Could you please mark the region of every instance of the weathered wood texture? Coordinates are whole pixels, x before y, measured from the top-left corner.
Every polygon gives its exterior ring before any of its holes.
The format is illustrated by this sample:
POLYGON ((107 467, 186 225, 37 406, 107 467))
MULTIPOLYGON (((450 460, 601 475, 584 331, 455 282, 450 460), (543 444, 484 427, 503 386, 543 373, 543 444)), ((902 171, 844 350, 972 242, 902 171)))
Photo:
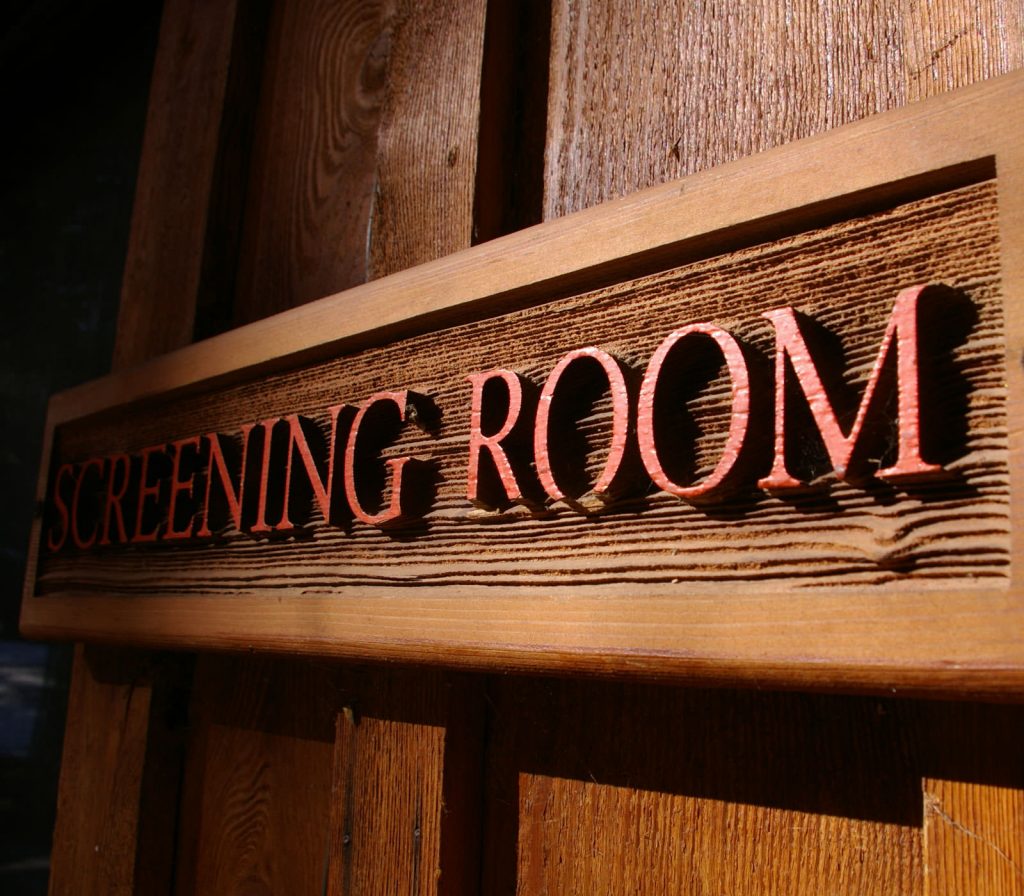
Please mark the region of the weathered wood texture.
POLYGON ((113 365, 116 370, 187 344, 192 340, 198 291, 203 267, 208 209, 213 193, 213 178, 221 140, 221 123, 235 31, 236 2, 208 3, 201 0, 169 0, 165 7, 154 70, 125 269, 113 365))
MULTIPOLYGON (((445 416, 436 433, 408 427, 389 454, 432 458, 440 471, 436 498, 423 523, 414 520, 402 538, 356 522, 346 529, 312 524, 309 538, 267 543, 235 532, 213 551, 205 545, 149 552, 143 569, 132 551, 45 557, 38 586, 41 595, 79 588, 124 594, 149 593, 157 581, 165 593, 251 593, 266 589, 371 594, 373 588, 553 586, 558 577, 573 572, 573 587, 767 581, 784 590, 810 586, 879 585, 899 589, 1006 581, 1009 559, 1005 396, 994 185, 984 184, 902 206, 897 209, 499 318, 408 339, 399 358, 390 347, 364 350, 298 373, 270 377, 214 395, 144 407, 105 426, 69 424, 60 430, 59 457, 76 460, 111 450, 132 450, 199 432, 237 432, 245 422, 299 411, 324 421, 324 409, 337 401, 358 402, 379 389, 407 386, 432 397, 445 416), (855 400, 862 394, 897 290, 920 281, 942 283, 959 292, 924 313, 923 330, 936 334, 929 321, 943 319, 943 343, 921 348, 936 363, 923 385, 928 410, 939 414, 947 435, 930 446, 958 479, 905 492, 832 483, 797 499, 768 496, 753 487, 771 452, 751 463, 744 489, 714 513, 659 492, 634 495, 594 517, 560 505, 540 514, 522 509, 492 514, 476 512, 465 499, 465 462, 470 388, 464 374, 496 366, 512 366, 538 385, 566 350, 591 344, 607 347, 640 371, 660 341, 677 326, 714 320, 769 359, 773 332, 759 312, 791 303, 833 335, 855 400), (485 543, 491 560, 481 569, 477 553, 485 543), (267 583, 251 567, 257 551, 267 583)), ((728 381, 720 378, 691 403, 698 430, 695 479, 714 465, 728 418, 728 381)), ((604 461, 605 398, 579 424, 589 480, 604 461)), ((770 374, 755 397, 762 408, 770 404, 770 374)))
POLYGON ((1024 7, 1020 2, 848 3, 839 0, 823 3, 694 4, 680 0, 620 4, 579 0, 555 0, 553 12, 544 217, 548 219, 742 157, 922 98, 1024 66, 1024 7))
POLYGON ((322 0, 296 0, 274 4, 258 112, 242 236, 234 311, 235 324, 250 322, 366 280, 367 230, 374 185, 381 106, 386 89, 391 40, 389 2, 326 2, 322 0))
POLYGON ((190 735, 179 839, 176 892, 180 894, 226 894, 260 892, 321 893, 327 868, 334 730, 337 694, 334 672, 310 664, 244 657, 232 659, 212 656, 198 660, 190 714, 190 735))
POLYGON ((370 277, 381 277, 469 247, 472 237, 485 14, 487 4, 482 0, 454 3, 443 0, 399 0, 392 25, 393 36, 381 122, 371 218, 367 244, 370 277))
POLYGON ((334 780, 330 870, 328 894, 399 892, 454 894, 474 892, 479 876, 483 714, 482 683, 438 671, 370 670, 346 676, 350 698, 338 716, 334 780))
POLYGON ((1020 893, 1024 884, 1020 871, 1024 855, 1019 798, 1024 776, 1017 747, 1024 715, 1016 708, 748 692, 682 690, 647 686, 526 680, 494 682, 489 696, 493 717, 488 777, 487 867, 482 891, 495 894, 615 893, 758 893, 887 894, 1020 893), (956 803, 942 809, 942 796, 956 803))
POLYGON ((326 3, 321 0, 301 0, 275 5, 257 128, 234 314, 236 323, 246 323, 468 246, 471 240, 485 3, 326 3))
MULTIPOLYGON (((175 815, 183 747, 181 700, 189 674, 188 661, 128 651, 77 646, 69 695, 49 886, 50 894, 145 896, 168 893, 173 876, 175 815)), ((203 257, 207 212, 220 137, 220 121, 235 33, 236 5, 170 0, 164 6, 123 280, 113 366, 121 369, 191 342, 203 257)))

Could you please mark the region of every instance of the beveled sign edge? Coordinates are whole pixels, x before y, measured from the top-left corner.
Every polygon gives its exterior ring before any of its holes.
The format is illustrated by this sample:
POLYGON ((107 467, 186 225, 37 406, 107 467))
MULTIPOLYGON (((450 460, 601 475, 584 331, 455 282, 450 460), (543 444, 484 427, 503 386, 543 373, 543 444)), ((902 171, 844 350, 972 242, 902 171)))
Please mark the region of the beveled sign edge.
MULTIPOLYGON (((275 363, 280 356, 297 357, 413 319, 458 315, 487 306, 492 297, 563 280, 595 266, 613 266, 662 246, 674 246, 757 219, 802 214, 810 207, 993 158, 998 181, 1009 417, 1019 421, 1024 375, 1021 370, 1024 290, 1024 159, 1021 128, 1004 110, 1024 102, 1024 73, 1015 73, 861 122, 518 233, 259 322, 55 396, 48 412, 39 494, 44 494, 54 429, 61 423, 169 391, 184 389, 275 363), (836 171, 836 155, 852 160, 836 171)), ((800 617, 788 635, 737 650, 724 638, 697 651, 682 641, 674 647, 642 636, 630 648, 596 636, 589 643, 544 636, 544 618, 539 633, 509 639, 508 618, 491 597, 475 602, 437 600, 432 611, 444 619, 460 612, 481 631, 499 619, 504 637, 479 643, 452 626, 429 638, 410 638, 397 631, 383 637, 350 638, 351 621, 370 611, 359 599, 333 598, 321 608, 314 599, 296 598, 309 619, 286 614, 279 629, 261 628, 258 638, 228 629, 223 612, 264 617, 274 598, 146 598, 143 608, 120 599, 77 595, 36 597, 33 588, 41 525, 38 519, 33 528, 22 610, 22 632, 33 637, 77 638, 152 646, 241 650, 253 648, 356 658, 400 659, 474 668, 518 668, 539 671, 581 670, 734 683, 761 679, 770 685, 868 690, 904 687, 918 693, 1024 696, 1024 612, 1020 573, 1014 564, 1008 586, 915 594, 920 614, 879 641, 878 619, 800 617), (948 656, 927 658, 914 648, 943 634, 959 613, 972 637, 957 637, 948 656), (189 624, 174 632, 155 621, 164 614, 175 615, 174 601, 188 601, 189 624), (853 646, 836 660, 820 649, 831 637, 853 646), (939 594, 942 606, 926 611, 939 594)), ((1017 484, 1024 434, 1010 424, 1012 558, 1020 555, 1022 516, 1017 484)), ((509 598, 534 623, 547 612, 550 632, 563 624, 557 601, 509 598)), ((847 590, 831 599, 816 591, 819 609, 849 600, 872 603, 872 593, 847 590)), ((387 605, 428 606, 432 599, 390 597, 387 605)), ((613 603, 583 600, 574 613, 588 607, 599 617, 613 603)), ((686 622, 685 596, 671 602, 686 622)), ((638 610, 636 597, 620 598, 633 614, 638 610)), ((754 593, 754 598, 770 602, 784 597, 754 593)))

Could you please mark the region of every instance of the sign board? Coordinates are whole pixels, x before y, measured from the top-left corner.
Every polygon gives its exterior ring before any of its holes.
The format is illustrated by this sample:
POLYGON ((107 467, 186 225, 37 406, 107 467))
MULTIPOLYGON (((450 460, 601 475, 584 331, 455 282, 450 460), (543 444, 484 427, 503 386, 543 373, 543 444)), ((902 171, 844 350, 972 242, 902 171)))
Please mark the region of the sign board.
POLYGON ((1024 685, 1020 486, 1024 267, 1024 159, 1016 110, 1024 105, 1024 78, 1012 75, 522 232, 184 349, 141 367, 61 394, 51 404, 21 627, 31 635, 198 649, 253 649, 505 669, 576 670, 788 686, 1002 693, 1024 685))

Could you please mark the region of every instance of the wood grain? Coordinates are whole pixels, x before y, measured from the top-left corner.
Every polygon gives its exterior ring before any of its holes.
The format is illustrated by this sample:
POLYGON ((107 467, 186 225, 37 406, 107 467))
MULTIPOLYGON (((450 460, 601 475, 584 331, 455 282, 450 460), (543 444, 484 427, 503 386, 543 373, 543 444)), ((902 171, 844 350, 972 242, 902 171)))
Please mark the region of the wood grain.
POLYGON ((915 775, 920 763, 904 743, 917 724, 915 706, 892 701, 724 691, 715 692, 589 682, 527 681, 497 683, 490 697, 496 712, 488 779, 489 831, 502 832, 503 842, 490 844, 487 893, 547 894, 595 892, 610 893, 922 893, 921 795, 915 775))
POLYGON ((365 281, 367 274, 367 231, 375 176, 379 127, 391 50, 390 5, 384 2, 326 2, 322 0, 300 0, 273 6, 241 245, 235 308, 235 325, 256 320, 365 281))
POLYGON ((473 892, 479 873, 479 824, 482 721, 482 691, 478 682, 436 671, 374 669, 345 674, 352 695, 337 717, 330 872, 327 892, 333 894, 396 892, 455 894, 473 892))
POLYGON ((310 664, 243 657, 234 660, 209 655, 198 660, 190 712, 190 737, 179 837, 176 892, 182 894, 321 892, 327 866, 335 710, 338 690, 332 670, 310 664))
POLYGON ((926 710, 919 738, 927 747, 929 757, 922 780, 925 875, 925 895, 972 893, 1024 894, 1024 765, 1021 761, 1020 746, 1024 737, 1024 710, 1019 706, 988 706, 976 704, 937 705, 926 710))
POLYGON ((194 333, 196 299, 202 273, 208 206, 212 198, 214 172, 220 144, 224 98, 232 56, 236 7, 234 2, 211 4, 196 0, 175 0, 165 5, 154 70, 123 281, 113 368, 127 367, 189 343, 194 333))
POLYGON ((380 127, 371 221, 367 244, 370 278, 377 278, 433 260, 469 246, 472 238, 474 191, 476 173, 481 74, 486 3, 480 0, 455 4, 438 0, 414 2, 399 0, 392 24, 392 50, 380 127))
POLYGON ((494 714, 488 756, 485 892, 531 894, 577 892, 879 893, 930 894, 1021 892, 1021 707, 689 689, 566 680, 494 679, 487 698, 494 714))
MULTIPOLYGON (((78 589, 125 595, 150 592, 158 581, 165 592, 237 594, 267 591, 372 594, 376 589, 549 587, 569 575, 575 588, 759 582, 780 589, 877 585, 899 590, 986 583, 1005 586, 1009 562, 1006 432, 994 188, 987 184, 913 203, 894 210, 517 313, 408 340, 397 358, 391 346, 355 353, 326 364, 195 399, 142 408, 103 427, 69 424, 60 430, 59 458, 71 460, 183 438, 191 432, 238 432, 244 422, 299 411, 323 419, 323 409, 340 400, 356 403, 381 388, 407 387, 431 396, 445 416, 437 433, 410 428, 390 452, 434 459, 440 480, 431 511, 398 535, 362 525, 340 528, 312 524, 307 538, 267 543, 236 532, 213 550, 204 545, 149 552, 142 567, 133 551, 47 556, 39 580, 40 595, 78 589), (469 397, 465 374, 498 365, 515 368, 538 386, 565 351, 591 343, 612 349, 633 369, 640 371, 662 338, 683 323, 711 320, 727 328, 767 359, 772 353, 771 327, 758 315, 769 308, 792 304, 840 340, 854 396, 861 394, 898 288, 933 281, 964 292, 963 309, 944 307, 936 313, 961 330, 928 390, 944 396, 950 424, 962 429, 966 443, 940 446, 951 453, 950 471, 959 480, 903 494, 836 483, 796 499, 759 494, 752 484, 768 457, 753 463, 743 492, 713 513, 653 490, 624 500, 593 517, 559 504, 537 511, 479 514, 464 499, 469 397), (490 562, 481 568, 477 553, 486 544, 490 562), (256 555, 265 574, 253 570, 256 555)), ((697 442, 697 479, 715 463, 722 438, 724 381, 694 404, 701 435, 697 442)), ((608 410, 601 402, 577 427, 590 440, 587 475, 592 481, 604 459, 600 437, 608 410)), ((764 389, 755 402, 766 407, 771 397, 764 389)))
MULTIPOLYGON (((130 651, 78 647, 72 671, 49 884, 50 894, 169 894, 174 860, 174 825, 183 750, 181 696, 191 670, 187 660, 130 651)), ((204 246, 206 217, 219 143, 223 100, 234 43, 235 3, 210 4, 173 0, 164 5, 123 281, 113 364, 115 371, 188 343, 192 337, 204 246)))
POLYGON ((152 678, 143 676, 146 658, 137 654, 77 646, 70 690, 52 855, 49 894, 115 894, 125 896, 135 893, 136 851, 145 848, 137 836, 153 696, 152 678))
POLYGON ((547 220, 656 184, 769 149, 928 96, 1019 68, 1024 62, 1021 3, 979 3, 963 0, 938 3, 814 3, 731 5, 650 2, 626 6, 577 0, 560 0, 553 5, 544 216, 547 220))

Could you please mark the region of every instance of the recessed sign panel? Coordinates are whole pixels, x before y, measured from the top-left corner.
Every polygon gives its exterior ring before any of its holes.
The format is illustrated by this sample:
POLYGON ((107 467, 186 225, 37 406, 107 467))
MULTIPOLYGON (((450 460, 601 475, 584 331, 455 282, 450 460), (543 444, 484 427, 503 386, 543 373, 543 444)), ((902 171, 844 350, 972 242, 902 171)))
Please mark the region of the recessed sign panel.
POLYGON ((1013 489, 1019 362, 1020 165, 998 105, 1021 99, 1020 78, 1008 78, 519 234, 215 339, 54 399, 23 623, 29 633, 192 647, 252 648, 514 668, 575 668, 814 686, 999 691, 1024 683, 1024 650, 1013 489), (952 138, 957 116, 973 126, 952 138))

